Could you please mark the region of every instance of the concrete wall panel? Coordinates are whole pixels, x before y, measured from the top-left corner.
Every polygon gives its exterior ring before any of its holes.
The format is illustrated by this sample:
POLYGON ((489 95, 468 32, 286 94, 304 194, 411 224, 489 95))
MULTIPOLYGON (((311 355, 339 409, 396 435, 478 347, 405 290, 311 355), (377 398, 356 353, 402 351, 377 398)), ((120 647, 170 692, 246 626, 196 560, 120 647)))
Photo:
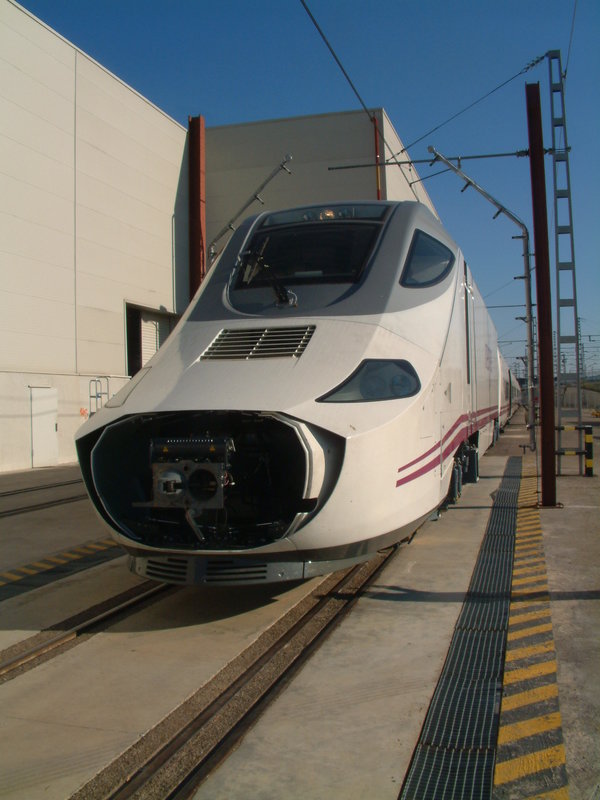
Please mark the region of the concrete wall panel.
POLYGON ((45 59, 69 64, 72 59, 73 47, 61 37, 55 33, 43 23, 20 6, 12 2, 6 2, 0 5, 0 25, 10 32, 10 36, 6 36, 7 43, 12 38, 18 42, 20 52, 26 47, 36 48, 45 59))
MULTIPOLYGON (((126 363, 123 337, 119 342, 112 344, 91 339, 87 340, 81 339, 78 343, 78 361, 81 366, 80 372, 85 372, 99 376, 106 374, 122 377, 126 375, 126 363), (118 371, 112 368, 118 364, 118 371), (104 365, 106 369, 102 369, 104 365)), ((85 403, 87 407, 87 397, 85 403)))
MULTIPOLYGON (((0 139, 3 144, 17 144, 24 149, 23 156, 23 161, 27 160, 28 155, 32 153, 72 170, 74 149, 73 134, 73 125, 70 131, 62 127, 58 127, 48 120, 41 118, 35 108, 23 108, 2 95, 2 90, 4 82, 4 69, 0 74, 0 139)), ((7 162, 7 167, 14 169, 21 162, 13 163, 4 154, 2 160, 7 162)))
POLYGON ((41 223, 35 224, 11 215, 0 215, 0 257, 3 270, 10 268, 11 260, 15 255, 34 261, 68 267, 73 272, 73 254, 74 250, 73 233, 65 231, 57 231, 41 223))
POLYGON ((2 276, 2 290, 8 294, 15 296, 13 301, 17 306, 27 297, 35 297, 52 302, 66 302, 70 296, 72 301, 67 304, 73 308, 74 288, 72 269, 58 266, 45 262, 28 259, 19 254, 15 254, 6 260, 8 268, 2 276))
MULTIPOLYGON (((123 246, 127 247, 129 240, 129 229, 133 229, 141 233, 140 244, 148 254, 155 253, 157 244, 166 240, 169 251, 170 249, 171 231, 170 218, 165 218, 165 214, 131 192, 89 176, 78 170, 77 187, 77 204, 79 209, 94 211, 116 222, 121 230, 114 245, 120 246, 123 236, 123 246)), ((170 269, 170 262, 165 266, 170 269)))
MULTIPOLYGON (((28 147, 23 141, 23 134, 13 116, 10 124, 3 124, 2 153, 2 159, 3 171, 6 176, 19 181, 34 189, 45 191, 72 204, 73 200, 74 184, 72 161, 62 162, 55 158, 56 154, 43 153, 37 148, 28 147), (14 125, 14 132, 8 129, 14 125), (16 137, 20 138, 19 142, 16 137)), ((0 99, 0 118, 5 110, 7 114, 13 110, 5 108, 0 99)))
POLYGON ((153 152, 162 161, 166 161, 178 167, 177 151, 185 137, 185 130, 162 111, 84 54, 78 53, 78 109, 92 112, 99 118, 109 121, 132 140, 138 140, 144 145, 144 149, 153 152))
MULTIPOLYGON (((80 303, 78 307, 77 324, 77 359, 80 372, 98 375, 122 375, 126 372, 125 353, 125 330, 122 306, 112 311, 101 308, 96 305, 87 306, 80 303)), ((106 287, 102 290, 107 293, 106 287)))
POLYGON ((73 117, 73 101, 74 75, 73 68, 63 65, 58 66, 51 60, 40 62, 39 52, 25 47, 20 53, 12 38, 8 38, 3 44, 3 65, 2 96, 16 106, 23 106, 33 111, 42 119, 59 129, 67 132, 72 125, 73 117), (12 52, 19 52, 19 61, 23 60, 31 66, 26 70, 9 60, 12 52))
MULTIPOLYGON (((19 355, 26 346, 32 352, 28 362, 40 370, 49 374, 71 368, 74 361, 74 342, 73 337, 66 338, 55 335, 55 331, 50 331, 44 336, 26 331, 19 331, 16 324, 15 329, 3 330, 3 369, 7 371, 19 371, 22 360, 19 355)), ((21 309, 22 314, 32 313, 34 304, 24 305, 21 309)), ((0 429, 3 429, 5 420, 3 412, 0 416, 0 429)), ((5 310, 0 304, 0 313, 4 314, 5 310)))
MULTIPOLYGON (((122 313, 116 312, 110 312, 94 307, 79 306, 78 315, 78 336, 79 344, 92 342, 109 347, 123 344, 123 322, 122 313)), ((99 364, 96 368, 102 375, 112 370, 106 368, 106 365, 99 364)), ((90 371, 82 366, 82 372, 90 371)), ((122 364, 118 365, 122 368, 122 364)))
POLYGON ((132 256, 95 242, 87 242, 80 239, 78 243, 78 255, 79 263, 85 265, 78 271, 78 300, 83 305, 94 305, 112 311, 122 310, 124 300, 144 306, 157 307, 170 305, 171 288, 165 288, 166 279, 162 265, 147 260, 132 256), (163 285, 163 291, 159 292, 156 285, 163 285), (99 264, 104 266, 103 272, 96 268, 99 264))
POLYGON ((5 174, 0 174, 0 214, 18 218, 33 225, 41 223, 46 227, 59 232, 72 235, 73 225, 73 206, 69 199, 60 196, 53 192, 33 186, 25 181, 16 179, 5 174))
POLYGON ((121 191, 155 209, 160 213, 172 212, 174 191, 177 187, 177 182, 172 169, 166 176, 160 176, 156 170, 141 170, 123 161, 100 149, 98 144, 78 138, 78 167, 79 173, 89 178, 103 183, 121 191))
POLYGON ((78 274, 105 275, 109 280, 114 279, 121 283, 136 283, 137 276, 143 275, 144 281, 139 289, 144 292, 151 288, 164 306, 170 308, 172 304, 172 274, 171 269, 172 257, 171 242, 117 218, 92 209, 79 207, 77 224, 78 244, 78 274), (150 277, 159 280, 150 287, 147 282, 150 277))
POLYGON ((73 337, 71 310, 71 304, 67 302, 50 301, 46 298, 29 295, 18 304, 8 302, 4 306, 1 313, 7 331, 28 334, 42 338, 49 337, 70 341, 73 337))

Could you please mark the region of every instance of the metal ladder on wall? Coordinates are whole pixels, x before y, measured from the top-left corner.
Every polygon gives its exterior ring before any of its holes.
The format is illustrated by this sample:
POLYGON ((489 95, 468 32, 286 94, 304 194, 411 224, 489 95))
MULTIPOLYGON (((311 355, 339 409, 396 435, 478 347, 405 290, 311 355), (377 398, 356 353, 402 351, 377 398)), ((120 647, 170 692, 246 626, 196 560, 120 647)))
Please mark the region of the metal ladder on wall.
POLYGON ((560 50, 548 51, 552 140, 556 282, 556 373, 557 473, 561 475, 561 460, 564 455, 578 454, 579 458, 579 471, 583 475, 584 465, 584 449, 583 444, 579 322, 577 312, 575 257, 569 162, 564 95, 564 78, 562 70, 560 50), (579 436, 577 450, 566 450, 563 446, 564 417, 572 418, 568 427, 572 427, 575 418, 579 436), (566 391, 570 385, 576 388, 576 407, 568 410, 564 407, 566 391))
POLYGON ((101 409, 106 401, 109 399, 109 377, 105 376, 90 379, 89 384, 89 415, 91 416, 101 409))

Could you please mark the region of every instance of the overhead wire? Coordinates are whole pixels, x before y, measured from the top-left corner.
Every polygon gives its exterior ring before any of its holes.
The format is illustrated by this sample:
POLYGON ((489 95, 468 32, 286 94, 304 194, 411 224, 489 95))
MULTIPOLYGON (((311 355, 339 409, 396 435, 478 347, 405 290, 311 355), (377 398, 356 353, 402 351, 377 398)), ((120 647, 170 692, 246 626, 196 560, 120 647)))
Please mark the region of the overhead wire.
POLYGON ((494 88, 461 110, 457 112, 443 122, 435 126, 403 148, 404 149, 395 155, 400 155, 405 152, 411 147, 418 143, 433 133, 446 125, 487 98, 517 78, 529 71, 545 58, 546 54, 535 58, 517 73, 494 88))
POLYGON ((570 34, 569 43, 566 62, 564 71, 563 78, 566 82, 568 67, 571 51, 574 32, 575 20, 577 8, 577 4, 578 0, 575 0, 574 5, 571 26, 570 34))
POLYGON ((483 294, 483 299, 485 299, 496 293, 501 290, 506 288, 509 286, 514 286, 514 277, 512 280, 493 290, 484 295, 483 294))
MULTIPOLYGON (((375 117, 369 109, 352 81, 343 65, 311 11, 305 0, 300 0, 301 3, 323 41, 329 50, 360 103, 362 107, 372 123, 376 121, 375 117)), ((391 155, 390 158, 397 162, 396 156, 394 155, 392 147, 387 142, 383 133, 379 130, 379 135, 385 148, 387 148, 391 155)), ((417 195, 400 164, 397 164, 414 195, 418 199, 417 195)), ((384 162, 383 166, 390 163, 384 154, 384 162)))
MULTIPOLYGON (((448 156, 446 160, 453 161, 457 161, 460 167, 461 161, 472 160, 496 158, 513 157, 529 157, 529 149, 509 152, 448 156)), ((433 164, 437 159, 430 157, 423 159, 417 159, 407 158, 407 160, 402 161, 394 160, 397 165, 433 164)), ((376 164, 358 164, 334 166, 328 168, 330 171, 356 169, 361 169, 367 167, 377 166, 376 164)), ((554 152, 550 149, 546 148, 544 151, 545 154, 554 152)), ((385 162, 386 166, 392 162, 385 162)), ((448 170, 442 170, 439 174, 448 170)))
POLYGON ((330 52, 353 91, 370 120, 372 120, 373 116, 366 105, 351 79, 340 60, 308 6, 305 0, 300 0, 301 3, 330 52))
MULTIPOLYGON (((574 31, 576 13, 578 0, 575 0, 573 10, 567 56, 564 69, 558 80, 562 81, 563 93, 564 93, 566 86, 566 81, 569 62, 572 46, 574 31)), ((565 148, 565 131, 564 127, 560 131, 560 144, 563 149, 565 148)))

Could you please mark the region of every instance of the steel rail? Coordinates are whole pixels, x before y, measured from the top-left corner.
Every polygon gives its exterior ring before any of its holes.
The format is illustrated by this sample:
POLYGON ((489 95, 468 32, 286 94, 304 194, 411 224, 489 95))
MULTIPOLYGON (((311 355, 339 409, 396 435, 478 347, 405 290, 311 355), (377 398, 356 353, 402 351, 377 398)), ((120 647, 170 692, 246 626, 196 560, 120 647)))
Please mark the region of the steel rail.
POLYGON ((88 493, 84 493, 78 495, 47 501, 40 503, 0 511, 0 518, 3 518, 46 509, 65 504, 76 502, 83 500, 88 499, 88 493))
POLYGON ((24 487, 10 490, 0 491, 0 498, 4 497, 8 497, 25 493, 47 490, 77 484, 82 484, 84 480, 80 479, 75 479, 48 484, 24 487))
POLYGON ((32 662, 38 659, 52 654, 57 655, 59 650, 83 634, 89 632, 100 623, 115 617, 134 606, 139 605, 156 595, 166 591, 181 588, 163 584, 158 584, 148 581, 133 590, 126 591, 107 601, 96 605, 72 618, 80 620, 59 633, 36 644, 12 657, 0 662, 0 682, 4 682, 12 677, 15 672, 23 667, 32 666, 32 662), (103 611, 97 611, 98 607, 102 607, 103 611))

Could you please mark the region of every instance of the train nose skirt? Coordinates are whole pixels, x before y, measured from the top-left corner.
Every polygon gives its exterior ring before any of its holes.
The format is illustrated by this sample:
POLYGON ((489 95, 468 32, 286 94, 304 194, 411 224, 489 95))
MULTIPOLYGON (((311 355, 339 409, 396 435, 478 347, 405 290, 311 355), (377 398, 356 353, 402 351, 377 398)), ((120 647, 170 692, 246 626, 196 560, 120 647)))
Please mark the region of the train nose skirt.
POLYGON ((516 520, 521 471, 521 458, 511 458, 508 462, 491 513, 464 604, 458 619, 446 661, 428 711, 399 800, 439 798, 491 797, 502 690, 503 666, 508 626, 516 520))
POLYGON ((279 581, 304 579, 304 562, 265 562, 252 559, 236 559, 220 558, 197 559, 186 556, 175 556, 137 557, 131 556, 130 561, 130 569, 139 575, 149 579, 184 585, 193 584, 244 585, 255 583, 275 583, 279 581))

